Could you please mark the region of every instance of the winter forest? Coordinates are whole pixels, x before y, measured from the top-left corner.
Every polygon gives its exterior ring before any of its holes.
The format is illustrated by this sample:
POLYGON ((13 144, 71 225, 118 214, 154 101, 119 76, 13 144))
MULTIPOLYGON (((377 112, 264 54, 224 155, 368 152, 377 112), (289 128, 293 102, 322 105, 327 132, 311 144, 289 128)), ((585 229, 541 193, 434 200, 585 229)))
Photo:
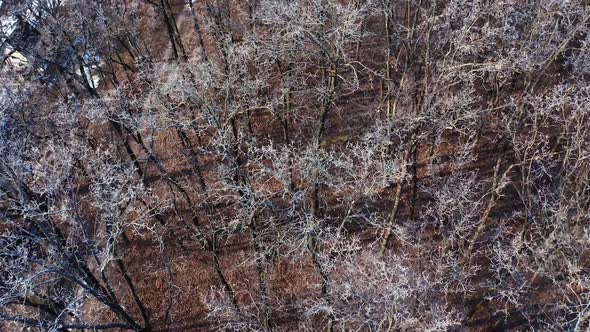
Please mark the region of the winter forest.
POLYGON ((0 331, 145 331, 590 331, 590 2, 586 0, 0 0, 0 331))

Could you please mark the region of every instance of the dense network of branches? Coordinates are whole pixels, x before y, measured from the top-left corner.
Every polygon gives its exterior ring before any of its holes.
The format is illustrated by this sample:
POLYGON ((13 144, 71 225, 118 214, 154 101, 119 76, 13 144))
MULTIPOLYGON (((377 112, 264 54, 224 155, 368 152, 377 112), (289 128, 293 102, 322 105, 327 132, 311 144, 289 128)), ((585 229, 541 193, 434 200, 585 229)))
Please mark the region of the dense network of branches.
POLYGON ((0 331, 134 330, 139 331, 349 331, 585 330, 590 329, 590 5, 583 0, 2 0, 0 12, 0 331))

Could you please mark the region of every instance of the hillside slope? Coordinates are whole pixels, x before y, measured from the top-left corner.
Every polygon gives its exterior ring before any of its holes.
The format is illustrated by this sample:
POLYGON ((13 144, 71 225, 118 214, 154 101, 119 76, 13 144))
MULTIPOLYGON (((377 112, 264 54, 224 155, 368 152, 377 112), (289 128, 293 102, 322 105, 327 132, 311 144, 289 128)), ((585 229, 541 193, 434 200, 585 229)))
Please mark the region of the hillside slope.
POLYGON ((0 2, 2 52, 0 106, 0 329, 10 331, 134 330, 139 331, 463 331, 585 330, 590 328, 589 220, 590 196, 590 84, 590 8, 587 1, 444 0, 248 0, 70 0, 6 1, 0 2))

